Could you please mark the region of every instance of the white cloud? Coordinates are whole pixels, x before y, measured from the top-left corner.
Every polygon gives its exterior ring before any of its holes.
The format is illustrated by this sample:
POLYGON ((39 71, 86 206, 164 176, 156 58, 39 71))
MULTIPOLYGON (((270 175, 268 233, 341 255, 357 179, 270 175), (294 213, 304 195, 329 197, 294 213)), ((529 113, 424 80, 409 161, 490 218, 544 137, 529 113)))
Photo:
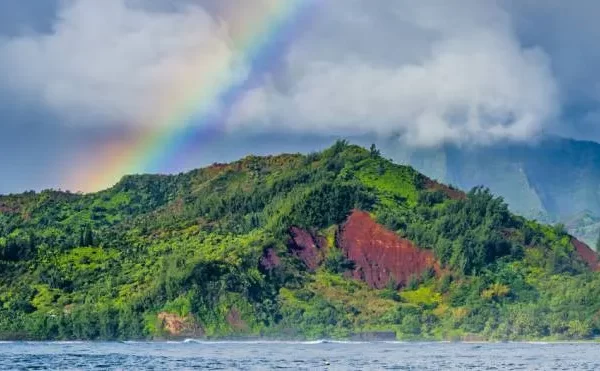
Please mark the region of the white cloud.
POLYGON ((231 78, 230 73, 245 73, 235 69, 235 55, 230 46, 225 26, 217 22, 200 7, 188 5, 170 12, 162 12, 143 6, 144 2, 135 2, 124 0, 71 0, 63 3, 53 27, 52 33, 46 34, 38 33, 28 34, 6 40, 0 45, 0 63, 5 84, 14 91, 30 98, 34 98, 72 122, 102 124, 113 122, 142 125, 155 123, 163 110, 173 110, 172 104, 189 99, 189 91, 206 84, 217 84, 216 78, 231 78))
MULTIPOLYGON (((491 2, 472 0, 454 1, 350 0, 318 2, 311 21, 303 25, 302 36, 293 41, 287 54, 283 56, 283 66, 266 79, 266 83, 248 92, 236 106, 227 125, 229 130, 312 132, 337 135, 371 133, 384 135, 401 133, 408 142, 420 145, 432 145, 447 141, 484 143, 499 139, 525 139, 537 133, 557 113, 558 93, 547 55, 539 48, 521 45, 514 33, 511 15, 491 2)), ((155 125, 168 120, 156 119, 169 116, 178 105, 188 101, 198 90, 207 91, 227 80, 244 78, 249 71, 241 64, 231 38, 246 37, 260 14, 274 0, 255 0, 251 2, 229 1, 210 2, 195 0, 177 0, 175 8, 165 7, 166 1, 96 0, 71 0, 63 3, 51 34, 33 33, 5 40, 0 45, 0 75, 8 87, 24 96, 33 97, 73 122, 125 122, 131 125, 155 125)), ((197 105, 207 102, 199 96, 197 105)))
POLYGON ((306 131, 331 134, 402 133, 409 143, 420 145, 433 145, 448 141, 483 143, 499 139, 526 139, 537 133, 557 111, 557 91, 547 56, 539 48, 523 48, 514 35, 508 14, 488 2, 463 2, 460 8, 440 2, 388 2, 374 14, 365 13, 366 2, 354 1, 356 15, 347 8, 343 19, 336 19, 336 35, 345 37, 345 48, 339 48, 336 40, 327 39, 327 49, 321 41, 323 34, 309 34, 290 54, 290 86, 284 90, 268 86, 249 93, 230 122, 230 130, 245 127, 255 130, 283 130, 306 131), (386 27, 388 38, 384 44, 378 39, 364 39, 365 35, 380 33, 380 27, 386 27))

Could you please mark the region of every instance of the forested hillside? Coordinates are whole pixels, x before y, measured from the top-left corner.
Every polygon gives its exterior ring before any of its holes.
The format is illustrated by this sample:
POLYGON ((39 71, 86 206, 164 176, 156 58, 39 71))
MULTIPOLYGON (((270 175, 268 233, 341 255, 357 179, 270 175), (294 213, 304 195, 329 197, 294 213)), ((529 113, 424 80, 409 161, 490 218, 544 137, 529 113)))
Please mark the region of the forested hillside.
POLYGON ((382 152, 396 161, 410 164, 423 173, 445 183, 453 184, 465 189, 484 184, 496 194, 504 197, 511 210, 526 217, 533 218, 546 222, 565 224, 570 232, 592 245, 596 244, 600 230, 600 143, 555 137, 544 137, 536 143, 502 143, 486 146, 461 147, 449 144, 438 148, 422 149, 412 149, 399 145, 398 140, 381 141, 382 152))
POLYGON ((381 157, 375 146, 368 150, 339 141, 327 150, 309 155, 250 156, 230 164, 219 164, 180 175, 130 175, 108 190, 92 194, 77 194, 49 191, 0 197, 0 337, 10 339, 126 339, 138 338, 256 336, 287 338, 347 337, 372 331, 392 331, 401 339, 537 339, 541 338, 580 339, 600 335, 600 279, 596 254, 566 233, 563 227, 542 225, 511 214, 503 201, 484 188, 475 188, 467 194, 432 181, 409 167, 396 165, 381 157))

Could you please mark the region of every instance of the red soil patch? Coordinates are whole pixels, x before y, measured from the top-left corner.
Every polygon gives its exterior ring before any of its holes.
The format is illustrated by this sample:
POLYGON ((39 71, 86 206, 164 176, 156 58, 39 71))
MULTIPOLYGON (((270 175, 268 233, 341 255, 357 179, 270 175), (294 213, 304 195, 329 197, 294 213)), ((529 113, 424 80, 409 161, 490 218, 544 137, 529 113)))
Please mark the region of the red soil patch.
POLYGON ((2 203, 0 203, 0 213, 16 213, 18 212, 18 208, 16 206, 12 206, 2 203))
POLYGON ((426 189, 436 191, 441 191, 445 194, 452 199, 466 199, 466 194, 459 190, 453 189, 445 185, 431 179, 426 178, 424 185, 426 189))
POLYGON ((243 320, 241 317, 241 313, 235 308, 231 308, 226 317, 227 323, 234 329, 240 331, 247 330, 248 328, 247 324, 243 320))
POLYGON ((419 249, 411 241, 401 238, 395 233, 378 224, 366 212, 354 210, 342 228, 338 238, 339 245, 343 250, 347 258, 355 262, 355 268, 351 273, 354 278, 364 281, 371 287, 380 289, 388 286, 391 282, 398 287, 406 284, 412 275, 419 276, 428 269, 432 268, 439 274, 439 267, 431 251, 419 249))
POLYGON ((291 239, 288 244, 289 251, 304 262, 308 269, 314 271, 323 260, 323 255, 322 250, 326 245, 326 239, 322 237, 313 235, 312 233, 301 228, 295 227, 291 227, 289 232, 290 232, 291 239))
POLYGON ((589 265, 590 269, 596 271, 600 271, 600 265, 597 253, 592 250, 589 246, 575 238, 571 238, 571 242, 576 251, 582 259, 589 265))
POLYGON ((226 169, 229 165, 226 163, 220 163, 216 162, 207 167, 208 170, 220 171, 226 169))
POLYGON ((216 176, 225 171, 232 168, 230 164, 220 163, 215 162, 209 166, 199 170, 197 174, 200 179, 207 180, 207 178, 211 178, 216 176))
POLYGON ((193 318, 189 315, 182 317, 176 314, 165 312, 160 312, 157 317, 162 323, 162 328, 168 335, 173 336, 203 336, 204 332, 201 327, 198 326, 193 318))
POLYGON ((259 266, 264 271, 269 271, 279 266, 281 263, 280 259, 276 252, 273 248, 268 248, 264 250, 264 251, 260 259, 259 266))

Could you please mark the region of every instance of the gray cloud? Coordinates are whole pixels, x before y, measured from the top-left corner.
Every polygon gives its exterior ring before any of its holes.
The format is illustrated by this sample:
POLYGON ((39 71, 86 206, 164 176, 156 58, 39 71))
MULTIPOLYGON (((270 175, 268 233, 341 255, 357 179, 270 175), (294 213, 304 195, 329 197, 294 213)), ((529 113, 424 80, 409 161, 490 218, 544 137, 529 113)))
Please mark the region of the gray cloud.
POLYGON ((557 91, 548 56, 539 48, 522 46, 514 33, 510 15, 490 2, 462 2, 460 9, 450 2, 378 2, 377 12, 366 1, 352 1, 340 12, 328 14, 333 19, 321 19, 316 29, 322 31, 335 24, 334 39, 323 39, 324 32, 310 33, 292 51, 289 57, 290 85, 284 90, 269 86, 250 92, 240 106, 230 126, 269 130, 290 129, 296 131, 357 134, 374 133, 385 135, 400 132, 408 143, 420 145, 434 145, 444 142, 488 142, 500 139, 526 139, 538 133, 557 112, 557 91), (374 36, 383 29, 388 33, 383 41, 374 36), (338 37, 346 41, 340 45, 336 41, 338 37))
POLYGON ((0 50, 4 85, 25 98, 37 101, 60 115, 69 122, 79 124, 111 125, 116 122, 137 125, 152 124, 162 113, 161 108, 190 98, 185 95, 196 85, 216 84, 215 76, 221 74, 228 79, 230 74, 244 72, 236 69, 234 54, 230 47, 225 25, 215 20, 203 8, 186 4, 166 11, 151 3, 120 0, 77 0, 63 2, 51 32, 31 32, 6 39, 1 43, 0 50))
MULTIPOLYGON (((248 92, 237 105, 227 125, 230 134, 222 139, 198 133, 193 153, 185 152, 185 165, 164 170, 178 171, 256 151, 311 150, 330 142, 332 137, 356 135, 353 140, 375 141, 374 135, 403 134, 407 143, 426 145, 448 142, 486 143, 502 138, 524 140, 541 131, 600 141, 600 75, 594 67, 600 63, 598 1, 528 0, 517 1, 435 0, 329 0, 316 2, 316 6, 263 84, 248 92)), ((176 103, 203 84, 220 84, 219 79, 245 79, 249 67, 239 63, 234 40, 245 34, 249 22, 257 20, 266 7, 281 0, 0 0, 0 174, 0 193, 52 186, 65 188, 64 173, 69 173, 75 161, 95 157, 94 148, 102 148, 126 133, 138 133, 141 125, 155 125, 176 103)))
POLYGON ((600 12, 600 2, 593 0, 581 0, 573 2, 558 0, 536 0, 508 1, 501 2, 512 16, 518 36, 524 44, 538 44, 550 55, 552 67, 560 93, 560 104, 563 108, 563 115, 550 126, 548 130, 565 136, 586 139, 600 140, 600 121, 598 121, 600 109, 600 74, 595 67, 600 63, 600 50, 597 45, 600 38, 600 24, 597 20, 597 16, 600 12))
POLYGON ((511 15, 514 21, 515 30, 523 43, 540 45, 551 56, 553 68, 561 88, 564 92, 562 99, 568 103, 591 99, 600 100, 600 75, 593 66, 600 62, 600 50, 597 46, 597 41, 600 37, 600 25, 597 20, 600 9, 600 2, 593 0, 581 0, 574 2, 558 0, 537 0, 509 1, 502 1, 503 6, 511 15))
POLYGON ((0 4, 0 35, 5 35, 14 36, 28 32, 47 32, 50 28, 52 24, 53 16, 57 6, 58 0, 31 1, 15 0, 3 0, 0 4))
MULTIPOLYGON (((488 1, 404 1, 333 0, 318 3, 311 20, 283 57, 283 67, 267 77, 265 84, 249 91, 236 107, 226 127, 232 132, 312 132, 329 135, 402 134, 407 142, 419 145, 434 145, 445 142, 486 143, 500 139, 525 140, 544 130, 572 134, 594 124, 599 107, 593 107, 569 128, 556 122, 574 122, 561 116, 561 108, 583 103, 594 106, 600 101, 600 78, 591 66, 600 60, 595 44, 600 32, 593 17, 600 8, 595 1, 578 1, 576 7, 560 0, 488 1)), ((245 78, 249 70, 240 61, 232 40, 244 33, 244 25, 232 13, 253 19, 275 0, 102 0, 64 0, 56 12, 40 22, 44 27, 14 24, 0 41, 0 74, 5 92, 27 105, 41 105, 71 124, 106 127, 115 124, 132 126, 155 125, 175 102, 186 100, 189 90, 222 83, 215 76, 228 80, 245 78)), ((19 19, 34 19, 31 6, 22 6, 19 19)))

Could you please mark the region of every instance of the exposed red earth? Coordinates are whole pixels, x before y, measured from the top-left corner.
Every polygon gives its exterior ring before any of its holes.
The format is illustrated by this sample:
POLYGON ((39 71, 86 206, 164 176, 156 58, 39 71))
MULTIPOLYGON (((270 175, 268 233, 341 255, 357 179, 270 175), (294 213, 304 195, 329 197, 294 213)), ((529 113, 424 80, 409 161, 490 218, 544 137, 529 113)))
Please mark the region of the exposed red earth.
MULTIPOLYGON (((411 276, 419 276, 429 269, 433 269, 439 275, 440 267, 431 250, 419 248, 409 240, 403 238, 374 221, 368 212, 354 210, 340 228, 337 237, 337 243, 347 258, 355 263, 355 269, 347 274, 353 278, 366 282, 371 288, 382 289, 392 284, 397 288, 407 284, 411 276)), ((323 261, 328 241, 323 237, 299 227, 291 227, 289 231, 291 237, 288 246, 290 252, 298 257, 312 271, 316 270, 323 261)), ((202 335, 204 330, 189 316, 181 317, 172 313, 162 312, 157 315, 164 329, 169 336, 202 335)), ((600 270, 600 264, 598 256, 590 247, 573 237, 570 242, 583 260, 594 270, 600 270)), ((280 265, 282 261, 272 247, 264 250, 260 263, 261 269, 270 270, 280 265)), ((247 329, 247 325, 236 308, 231 308, 226 316, 227 323, 234 329, 240 331, 247 329)))
POLYGON ((249 328, 248 327, 245 321, 243 321, 241 314, 237 308, 231 308, 228 313, 226 317, 227 323, 234 329, 240 331, 246 330, 249 328))
POLYGON ((18 212, 18 208, 14 206, 12 206, 2 203, 0 203, 0 213, 14 213, 18 212))
POLYGON ((295 255, 304 262, 308 269, 314 271, 320 264, 323 260, 324 254, 323 250, 326 246, 327 242, 325 238, 320 236, 316 236, 310 232, 301 228, 295 227, 291 227, 290 230, 291 239, 288 244, 288 248, 290 249, 291 253, 295 255))
POLYGON ((425 188, 431 190, 437 191, 441 191, 445 194, 452 199, 466 199, 466 194, 459 190, 451 188, 446 185, 439 183, 438 182, 428 178, 426 178, 425 183, 425 188))
MULTIPOLYGON (((348 259, 354 262, 355 266, 354 270, 347 273, 354 278, 366 282, 370 287, 378 289, 384 288, 392 283, 396 288, 406 285, 412 276, 417 277, 429 269, 433 269, 439 275, 440 267, 431 250, 421 249, 411 241, 401 237, 394 232, 375 222, 368 212, 354 210, 340 228, 337 237, 337 246, 341 248, 348 259)), ((323 261, 327 242, 325 238, 298 227, 291 227, 289 231, 291 237, 288 246, 291 253, 295 255, 312 271, 316 270, 323 261)), ((571 241, 576 251, 592 270, 600 270, 600 262, 597 254, 589 246, 573 237, 571 241)), ((280 264, 280 260, 273 249, 266 249, 259 264, 265 269, 271 269, 280 264)), ((464 193, 447 188, 447 192, 453 192, 452 197, 463 197, 464 193)))
POLYGON ((581 258, 589 265, 590 269, 596 271, 600 271, 600 265, 597 253, 592 250, 589 246, 584 243, 573 237, 571 240, 573 246, 581 258))
POLYGON ((402 238, 392 231, 375 222, 367 212, 354 210, 341 228, 338 238, 338 244, 343 250, 347 258, 355 262, 355 268, 351 273, 352 277, 366 282, 370 287, 380 289, 392 284, 397 287, 405 285, 412 276, 419 276, 428 269, 433 269, 439 273, 439 265, 436 261, 431 251, 419 248, 409 240, 402 238))
POLYGON ((273 248, 269 248, 264 251, 262 256, 260 260, 260 267, 265 270, 271 270, 276 267, 280 265, 281 263, 280 259, 276 252, 273 248))
POLYGON ((203 336, 204 332, 200 326, 198 326, 192 315, 188 315, 183 317, 173 313, 161 312, 157 316, 161 322, 163 330, 170 336, 180 337, 181 336, 203 336))

